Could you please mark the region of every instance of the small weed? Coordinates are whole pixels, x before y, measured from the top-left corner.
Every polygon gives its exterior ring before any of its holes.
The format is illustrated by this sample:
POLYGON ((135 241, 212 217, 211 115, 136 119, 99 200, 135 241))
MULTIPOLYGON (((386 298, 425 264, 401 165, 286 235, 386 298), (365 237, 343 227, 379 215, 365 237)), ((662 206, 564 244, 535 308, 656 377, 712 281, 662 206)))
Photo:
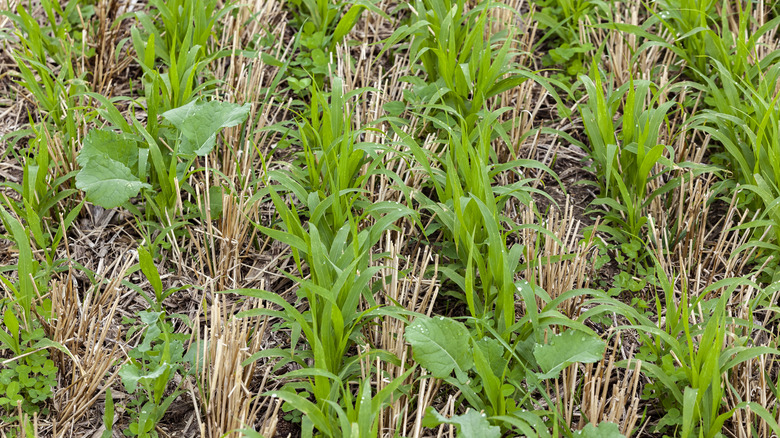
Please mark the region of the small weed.
POLYGON ((53 396, 53 389, 57 385, 56 376, 58 370, 54 363, 49 357, 49 351, 40 345, 45 343, 45 336, 43 328, 37 328, 31 331, 14 332, 11 319, 15 318, 10 310, 6 310, 3 322, 14 337, 21 335, 19 346, 22 357, 11 360, 0 372, 0 406, 5 410, 4 421, 12 421, 18 412, 17 408, 20 404, 23 412, 29 415, 36 413, 47 415, 49 409, 42 405, 53 396))
POLYGON ((377 14, 390 18, 370 1, 314 0, 293 0, 286 3, 292 12, 293 17, 291 25, 299 31, 296 37, 296 48, 299 52, 291 63, 290 68, 291 75, 287 78, 287 83, 294 92, 305 95, 311 88, 323 89, 327 85, 325 79, 328 75, 333 73, 332 66, 336 46, 341 43, 356 24, 364 10, 368 9, 377 14))
POLYGON ((540 24, 540 30, 548 32, 536 45, 544 43, 552 47, 542 58, 543 65, 547 67, 560 67, 562 71, 556 74, 556 78, 565 83, 572 83, 579 75, 587 74, 590 63, 589 55, 596 49, 584 27, 598 22, 598 13, 597 2, 590 0, 536 0, 535 4, 538 9, 529 14, 529 19, 537 20, 540 24))
POLYGON ((172 326, 164 312, 142 311, 139 315, 144 326, 142 341, 129 352, 130 361, 120 369, 119 374, 128 393, 137 395, 128 405, 132 419, 128 429, 123 432, 128 436, 157 437, 155 426, 162 418, 170 405, 181 394, 177 388, 166 396, 169 383, 175 374, 184 372, 184 366, 188 360, 185 356, 185 344, 189 338, 188 334, 174 334, 172 326))

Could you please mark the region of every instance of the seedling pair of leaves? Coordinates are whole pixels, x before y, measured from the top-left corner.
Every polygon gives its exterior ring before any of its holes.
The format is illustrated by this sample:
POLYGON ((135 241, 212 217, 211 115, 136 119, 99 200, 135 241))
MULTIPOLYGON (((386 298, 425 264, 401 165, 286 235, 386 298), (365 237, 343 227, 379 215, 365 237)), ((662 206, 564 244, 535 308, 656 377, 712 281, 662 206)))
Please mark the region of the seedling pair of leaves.
POLYGON ((82 168, 76 176, 76 186, 86 192, 88 201, 106 208, 112 208, 122 205, 135 210, 128 201, 144 189, 150 194, 158 194, 155 198, 161 207, 170 208, 174 205, 178 184, 186 179, 196 158, 208 155, 214 148, 218 133, 224 128, 236 126, 246 121, 251 104, 239 105, 225 102, 211 101, 203 103, 193 101, 184 106, 165 112, 163 116, 173 127, 165 137, 174 150, 165 150, 159 146, 163 142, 153 138, 138 122, 120 132, 109 129, 93 130, 85 137, 83 147, 77 159, 82 168))

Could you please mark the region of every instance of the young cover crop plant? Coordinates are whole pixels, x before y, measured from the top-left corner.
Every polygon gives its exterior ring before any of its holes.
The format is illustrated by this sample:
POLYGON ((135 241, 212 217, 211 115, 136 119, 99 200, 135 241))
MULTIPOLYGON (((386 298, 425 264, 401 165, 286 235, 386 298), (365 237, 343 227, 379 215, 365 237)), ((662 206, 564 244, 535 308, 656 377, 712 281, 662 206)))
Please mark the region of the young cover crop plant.
POLYGON ((168 129, 164 138, 156 139, 142 126, 137 122, 132 126, 122 122, 117 128, 128 130, 123 132, 112 129, 92 130, 86 137, 77 160, 82 168, 76 177, 76 186, 86 192, 88 200, 105 208, 111 208, 123 205, 133 208, 127 202, 144 188, 150 206, 155 206, 158 218, 168 217, 162 212, 174 207, 177 196, 174 191, 178 184, 184 182, 195 159, 210 154, 216 143, 217 135, 222 129, 244 123, 250 107, 214 101, 202 103, 193 101, 188 104, 161 114, 176 129, 168 129), (161 143, 175 145, 172 152, 160 148, 161 143))
POLYGON ((587 26, 598 23, 599 8, 604 5, 591 0, 536 0, 532 3, 537 7, 528 16, 539 22, 541 30, 546 31, 545 35, 536 45, 543 43, 552 47, 542 58, 543 65, 547 67, 561 66, 563 71, 557 75, 564 82, 568 82, 587 72, 590 61, 587 56, 596 49, 590 38, 587 26))
POLYGON ((511 31, 503 31, 486 37, 485 30, 491 23, 491 14, 501 6, 489 0, 470 10, 465 11, 465 1, 439 1, 417 0, 414 6, 409 5, 412 15, 408 23, 398 28, 390 38, 387 45, 410 38, 408 49, 413 68, 424 72, 426 77, 408 76, 403 79, 411 83, 411 90, 404 90, 405 102, 433 123, 436 129, 460 129, 462 117, 470 130, 484 116, 483 111, 489 107, 489 101, 496 96, 521 84, 529 79, 539 82, 559 102, 557 93, 548 80, 527 70, 516 62, 518 51, 514 47, 515 34, 511 31))
POLYGON ((580 76, 588 96, 587 103, 578 105, 590 146, 581 145, 589 152, 598 183, 600 194, 593 204, 606 206, 605 225, 600 228, 607 231, 620 244, 644 239, 644 228, 647 222, 647 208, 653 199, 668 191, 675 185, 679 185, 681 177, 673 178, 648 194, 649 182, 669 172, 675 164, 668 158, 675 156, 670 146, 660 143, 664 130, 668 129, 668 119, 675 101, 658 102, 662 92, 651 81, 633 80, 613 90, 610 82, 604 84, 601 72, 594 67, 590 76, 580 76))
POLYGON ((258 195, 269 195, 281 220, 281 230, 258 225, 258 229, 270 237, 290 246, 299 276, 289 276, 298 284, 297 295, 308 310, 301 312, 274 293, 257 290, 236 290, 240 294, 261 298, 282 308, 278 310, 259 309, 242 312, 243 317, 266 315, 276 317, 294 333, 289 350, 260 351, 247 361, 268 357, 280 357, 279 367, 291 362, 302 368, 286 374, 287 378, 305 378, 304 382, 288 384, 283 390, 272 393, 305 414, 301 421, 304 432, 311 434, 314 427, 327 437, 358 436, 377 436, 376 414, 411 371, 399 377, 372 397, 369 380, 360 380, 358 393, 352 396, 350 384, 360 377, 361 360, 373 361, 388 354, 380 351, 369 351, 366 358, 359 356, 349 357, 346 352, 358 344, 362 328, 381 315, 393 315, 393 310, 378 308, 372 292, 373 277, 381 270, 370 251, 395 222, 415 212, 396 203, 369 203, 364 196, 369 176, 361 171, 376 172, 382 161, 377 145, 356 142, 363 128, 353 132, 349 109, 362 90, 345 96, 342 79, 334 76, 329 95, 312 89, 313 102, 309 113, 298 124, 298 130, 290 135, 304 147, 290 172, 275 172, 270 175, 278 184, 271 185, 258 195), (289 207, 282 195, 290 194, 297 198, 289 207), (300 396, 298 390, 314 396, 315 404, 300 396), (301 334, 308 348, 298 347, 301 334))
MULTIPOLYGON (((716 63, 721 85, 710 79, 706 79, 708 100, 714 108, 702 112, 697 119, 697 129, 709 134, 722 145, 737 182, 744 184, 747 191, 742 193, 748 200, 750 206, 755 209, 762 209, 769 219, 775 224, 779 224, 780 215, 775 206, 775 201, 780 195, 780 120, 780 107, 776 88, 780 75, 780 64, 775 63, 780 51, 752 68, 753 72, 745 78, 735 76, 722 64, 716 63)), ((780 236, 780 229, 774 226, 775 237, 780 236)))
POLYGON ((299 50, 290 66, 291 76, 286 77, 286 82, 295 93, 304 93, 314 88, 323 89, 327 84, 326 79, 334 70, 333 57, 337 45, 341 44, 347 35, 355 26, 366 8, 373 13, 387 17, 385 13, 370 1, 293 0, 285 4, 292 10, 292 19, 290 23, 297 31, 295 49, 299 50))

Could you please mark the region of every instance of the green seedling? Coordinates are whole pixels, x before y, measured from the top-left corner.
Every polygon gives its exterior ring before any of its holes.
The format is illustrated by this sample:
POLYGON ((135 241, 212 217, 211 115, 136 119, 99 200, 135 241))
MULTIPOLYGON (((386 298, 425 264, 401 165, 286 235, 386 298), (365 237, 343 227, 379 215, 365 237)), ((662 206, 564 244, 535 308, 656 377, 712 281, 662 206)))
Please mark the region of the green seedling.
POLYGON ((87 84, 82 77, 77 77, 72 65, 68 63, 56 72, 45 64, 34 59, 31 52, 27 50, 13 52, 14 59, 19 70, 17 74, 17 82, 31 93, 37 104, 38 110, 46 116, 46 122, 52 124, 61 135, 65 144, 71 145, 78 137, 78 127, 82 124, 79 108, 84 105, 83 99, 77 99, 79 95, 87 90, 87 84))
POLYGON ((132 419, 128 429, 123 432, 128 436, 149 437, 157 437, 155 426, 162 418, 170 405, 182 393, 178 388, 171 392, 167 391, 170 382, 175 374, 183 372, 185 363, 192 359, 184 354, 184 344, 190 337, 186 334, 173 333, 173 329, 164 312, 141 311, 139 315, 145 327, 142 341, 129 352, 130 361, 119 370, 119 374, 128 393, 135 394, 136 398, 129 403, 132 419))
MULTIPOLYGON (((370 436, 377 424, 375 411, 394 390, 378 393, 369 409, 366 400, 354 401, 348 385, 360 372, 360 358, 345 356, 361 339, 361 330, 381 315, 400 317, 393 309, 378 306, 372 291, 373 280, 382 268, 372 254, 372 249, 389 230, 395 229, 395 223, 408 218, 416 220, 414 211, 396 202, 370 202, 365 196, 370 175, 383 171, 379 144, 356 142, 363 130, 353 131, 346 106, 364 90, 345 95, 340 78, 333 78, 331 95, 320 94, 315 88, 310 112, 299 122, 295 131, 276 126, 272 128, 287 135, 288 140, 304 147, 289 172, 268 172, 270 184, 256 195, 256 199, 270 198, 280 218, 278 229, 255 224, 262 233, 290 246, 298 273, 309 272, 309 276, 286 274, 298 284, 297 295, 306 306, 302 312, 274 293, 256 290, 238 290, 234 292, 263 299, 282 309, 260 308, 241 313, 242 317, 272 315, 279 318, 282 326, 292 331, 290 350, 274 349, 260 352, 247 359, 246 364, 263 357, 278 357, 277 368, 293 362, 302 368, 285 376, 306 378, 305 382, 289 385, 277 395, 303 414, 302 427, 310 432, 314 427, 327 436, 370 436), (302 390, 312 395, 314 402, 306 400, 292 390, 302 390), (288 204, 287 196, 296 200, 288 204), (303 340, 308 346, 299 345, 303 340)), ((368 355, 386 357, 386 353, 372 351, 368 355)), ((371 391, 365 385, 360 391, 371 391)))
MULTIPOLYGON (((73 172, 55 179, 50 175, 50 168, 54 165, 46 142, 47 134, 38 130, 42 126, 32 128, 37 135, 30 143, 30 153, 24 161, 21 184, 9 183, 0 184, 10 188, 22 197, 20 202, 15 202, 8 198, 1 201, 28 224, 24 227, 28 235, 32 235, 31 243, 43 254, 41 263, 37 265, 35 276, 39 286, 45 288, 53 274, 61 270, 66 260, 56 259, 57 250, 67 231, 80 213, 83 203, 70 208, 64 217, 63 204, 76 190, 62 188, 73 175, 73 172)), ((23 235, 17 235, 20 240, 23 235)))
POLYGON ((658 9, 651 11, 651 16, 641 27, 626 25, 616 26, 622 30, 640 36, 646 41, 644 48, 648 48, 656 45, 664 47, 671 51, 680 59, 684 60, 687 74, 692 79, 703 81, 713 78, 716 73, 714 61, 723 65, 732 76, 740 77, 748 73, 755 61, 759 47, 759 40, 778 25, 780 17, 771 17, 761 26, 755 25, 754 2, 737 2, 729 4, 723 1, 719 14, 717 0, 664 0, 657 2, 658 9), (661 27, 671 36, 670 42, 652 30, 661 27), (734 14, 725 13, 726 8, 735 8, 734 14))
MULTIPOLYGON (((545 345, 538 338, 546 325, 560 322, 571 325, 572 321, 553 310, 556 303, 537 314, 527 316, 513 326, 513 337, 507 342, 494 331, 488 331, 489 337, 474 338, 466 326, 452 319, 440 317, 435 318, 419 317, 406 329, 405 339, 412 345, 415 361, 428 370, 433 377, 441 379, 457 388, 472 409, 486 413, 481 429, 490 425, 498 426, 495 430, 513 430, 528 436, 546 436, 549 425, 541 418, 546 415, 557 416, 555 412, 536 411, 530 402, 531 393, 545 379, 556 378, 562 369, 573 363, 592 363, 601 360, 606 343, 580 323, 576 328, 555 336, 545 345), (462 339, 470 339, 467 344, 462 339)), ((468 420, 462 416, 448 421, 431 410, 427 421, 432 425, 468 420)), ((532 294, 530 285, 520 285, 532 294)))
POLYGON ((91 57, 94 53, 94 48, 88 48, 85 52, 74 53, 74 51, 85 47, 82 40, 82 23, 89 23, 89 19, 95 14, 95 7, 79 0, 68 1, 63 8, 59 1, 43 0, 39 2, 45 17, 44 27, 39 23, 22 4, 17 5, 15 15, 9 10, 0 11, 0 15, 8 17, 13 21, 16 28, 21 42, 39 64, 46 64, 48 58, 52 58, 57 65, 70 65, 74 57, 91 57))
POLYGON ((152 11, 136 11, 135 15, 143 28, 134 32, 133 39, 137 55, 147 67, 153 68, 158 58, 173 71, 177 65, 177 54, 187 53, 193 50, 200 52, 196 57, 200 59, 209 59, 218 53, 211 43, 220 20, 236 8, 235 4, 219 6, 217 0, 175 0, 171 1, 151 0, 152 11), (152 49, 151 54, 146 53, 150 46, 152 49))
POLYGON ((752 72, 744 78, 733 76, 725 65, 715 62, 722 86, 712 79, 706 79, 708 99, 714 109, 702 112, 691 122, 694 128, 710 135, 722 145, 726 157, 720 159, 734 174, 736 182, 744 185, 743 200, 753 210, 762 210, 767 221, 761 221, 751 224, 762 228, 766 225, 774 225, 774 241, 780 240, 780 212, 777 208, 777 199, 780 195, 780 107, 776 90, 776 84, 780 75, 780 65, 771 63, 777 56, 772 56, 753 67, 752 72))
POLYGON ((178 108, 192 102, 204 94, 218 82, 214 80, 203 80, 205 69, 213 61, 222 56, 227 56, 230 52, 214 50, 212 42, 217 24, 237 6, 228 4, 218 9, 216 0, 177 0, 170 2, 155 0, 149 2, 159 15, 144 11, 136 12, 135 16, 142 25, 142 29, 132 27, 131 38, 137 59, 144 72, 142 83, 144 94, 144 104, 137 107, 146 112, 147 125, 146 129, 153 138, 157 138, 159 128, 158 115, 178 108), (157 60, 162 60, 165 69, 158 65, 157 60))
MULTIPOLYGON (((409 77, 403 78, 412 84, 412 89, 404 92, 406 102, 420 111, 423 117, 431 116, 433 125, 439 128, 448 127, 456 129, 461 127, 460 118, 464 119, 468 128, 476 125, 491 98, 521 84, 530 79, 541 83, 560 104, 558 95, 551 82, 516 65, 514 60, 517 54, 513 47, 513 35, 502 33, 486 38, 483 31, 489 24, 489 12, 496 6, 491 2, 486 2, 464 13, 464 0, 439 2, 423 0, 417 0, 414 5, 410 23, 398 28, 385 43, 385 49, 411 37, 409 50, 412 63, 426 74, 427 78, 409 77)), ((565 108, 559 105, 559 110, 566 112, 565 108)))
POLYGON ((183 47, 181 51, 171 54, 172 67, 166 72, 161 73, 154 63, 155 59, 155 41, 151 35, 145 43, 141 38, 140 33, 135 27, 132 31, 134 45, 144 72, 142 81, 145 99, 142 108, 147 112, 147 129, 153 137, 158 135, 159 127, 158 116, 162 113, 173 110, 195 101, 198 95, 204 92, 209 86, 214 85, 213 81, 198 83, 202 71, 213 58, 205 58, 201 47, 183 47))
MULTIPOLYGON (((645 388, 645 397, 659 402, 666 413, 656 426, 657 430, 676 430, 681 437, 705 436, 710 437, 719 436, 725 423, 737 409, 749 408, 776 430, 777 424, 766 409, 754 403, 743 402, 725 413, 722 406, 730 391, 729 376, 740 364, 764 355, 776 355, 779 351, 773 347, 749 345, 750 336, 743 336, 759 328, 750 321, 740 320, 727 316, 725 306, 734 290, 748 283, 743 279, 726 279, 712 284, 697 297, 690 297, 684 286, 677 303, 673 282, 659 268, 658 273, 659 286, 655 301, 656 312, 663 312, 665 319, 655 322, 639 310, 618 301, 611 301, 612 310, 629 320, 629 325, 617 327, 618 331, 629 327, 638 331, 642 345, 637 358, 643 361, 641 370, 654 382, 645 388), (702 298, 715 290, 720 291, 720 297, 708 301, 702 298), (732 335, 727 335, 727 326, 731 328, 732 335)), ((629 366, 624 360, 619 366, 629 366)))
MULTIPOLYGON (((342 400, 340 404, 331 403, 328 410, 323 410, 317 405, 298 394, 286 390, 271 392, 265 394, 283 399, 288 404, 303 413, 302 422, 303 433, 311 436, 314 427, 326 437, 347 438, 380 437, 378 415, 396 393, 403 382, 416 370, 414 366, 404 374, 396 378, 375 394, 372 394, 370 381, 363 379, 359 381, 357 391, 355 395, 340 381, 338 386, 342 388, 342 400), (336 411, 336 417, 329 417, 331 409, 336 411)), ((296 375, 305 375, 308 373, 296 373, 296 375)))
POLYGON ((538 0, 534 2, 537 8, 527 17, 540 23, 540 30, 547 32, 537 43, 537 47, 544 43, 552 47, 542 58, 543 64, 548 67, 557 66, 561 67, 563 71, 557 75, 563 83, 568 83, 581 74, 587 73, 589 63, 588 56, 596 49, 586 32, 581 32, 581 24, 594 24, 598 22, 599 12, 598 3, 591 0, 538 0))
POLYGON ((321 89, 326 85, 325 78, 332 73, 336 45, 341 43, 357 23, 364 11, 368 10, 387 19, 391 18, 369 0, 293 0, 285 4, 292 10, 291 25, 298 31, 295 42, 295 48, 298 52, 290 64, 290 75, 287 79, 287 83, 294 92, 301 94, 314 88, 321 89))
POLYGON ((114 403, 112 395, 110 388, 106 388, 104 410, 103 420, 103 424, 105 429, 101 435, 101 438, 111 438, 114 423, 115 413, 114 403))
POLYGON ((521 257, 525 249, 524 244, 508 247, 504 224, 511 222, 502 216, 503 209, 512 199, 530 207, 533 194, 541 193, 529 185, 532 179, 520 177, 516 183, 503 187, 493 187, 492 182, 496 175, 508 169, 537 169, 555 175, 550 169, 535 160, 515 160, 505 165, 491 165, 492 141, 490 126, 501 113, 497 112, 490 118, 486 118, 474 129, 474 138, 464 136, 465 126, 458 132, 451 132, 451 141, 441 157, 421 148, 413 138, 394 128, 419 164, 429 175, 437 200, 433 200, 419 192, 414 195, 422 210, 430 211, 436 219, 435 225, 429 227, 428 234, 440 230, 446 239, 445 254, 459 261, 452 266, 442 268, 442 272, 460 287, 471 316, 480 320, 493 321, 493 327, 500 333, 509 335, 506 331, 514 322, 516 289, 513 276, 521 269, 521 257))
POLYGON ((140 268, 152 286, 154 292, 154 296, 150 297, 140 289, 137 289, 155 311, 162 311, 162 304, 165 299, 174 293, 180 291, 188 286, 184 286, 164 289, 158 269, 154 264, 154 260, 152 254, 145 248, 139 245, 138 252, 140 268))
MULTIPOLYGON (((349 107, 367 90, 361 89, 344 94, 342 78, 333 77, 331 91, 328 95, 312 88, 312 102, 308 112, 296 123, 297 130, 292 130, 282 124, 269 128, 284 135, 286 142, 300 146, 303 150, 296 157, 292 167, 288 172, 270 171, 267 183, 276 182, 273 189, 281 193, 290 193, 296 197, 304 208, 300 211, 300 215, 316 226, 325 245, 329 246, 338 230, 354 218, 362 221, 361 213, 355 211, 366 207, 363 200, 368 189, 367 185, 371 178, 387 172, 383 167, 382 159, 388 153, 386 148, 378 144, 358 141, 361 136, 368 132, 368 128, 353 130, 349 107)), ((375 210, 401 208, 397 203, 380 203, 371 208, 375 210)), ((260 199, 269 195, 270 187, 266 187, 258 191, 253 199, 260 199)), ((301 219, 296 217, 289 222, 285 221, 289 230, 296 229, 301 219)))
MULTIPOLYGON (((49 348, 55 348, 70 356, 70 352, 64 346, 45 337, 44 331, 38 318, 46 318, 46 323, 51 316, 51 305, 48 299, 43 300, 39 299, 39 292, 48 290, 48 268, 42 268, 40 263, 34 259, 30 239, 30 229, 25 227, 0 205, 0 219, 19 249, 18 263, 10 267, 19 274, 16 283, 10 278, 0 274, 0 283, 11 299, 3 299, 2 330, 0 330, 0 348, 8 350, 13 354, 13 358, 4 363, 5 367, 0 372, 0 406, 5 409, 6 416, 16 416, 19 404, 25 414, 47 411, 41 405, 53 395, 52 388, 56 385, 55 376, 58 370, 49 357, 49 348)), ((47 264, 50 268, 54 264, 47 264)))
MULTIPOLYGON (((608 88, 605 93, 601 75, 594 66, 591 76, 580 76, 589 97, 587 103, 578 105, 590 146, 581 145, 593 159, 593 167, 601 193, 592 205, 603 206, 604 224, 599 230, 608 232, 619 244, 640 245, 644 238, 644 228, 648 220, 647 209, 651 202, 681 184, 684 176, 673 176, 650 193, 649 181, 667 174, 677 166, 669 158, 674 156, 672 148, 661 143, 660 132, 668 128, 668 118, 675 104, 671 102, 658 103, 660 93, 655 91, 655 85, 647 81, 632 80, 615 90, 608 88), (622 115, 617 111, 622 105, 622 115)), ((636 260, 641 263, 642 257, 636 260)))
MULTIPOLYGON (((33 257, 32 248, 29 241, 29 234, 22 224, 0 205, 0 217, 5 228, 10 234, 11 239, 16 243, 19 253, 16 269, 18 276, 18 281, 15 285, 10 279, 0 275, 0 279, 7 290, 11 292, 15 303, 21 311, 17 316, 21 316, 21 322, 13 325, 17 326, 21 325, 23 331, 32 330, 33 320, 31 309, 37 297, 37 291, 48 285, 37 284, 36 277, 40 269, 40 265, 33 257)), ((17 343, 13 343, 18 347, 13 350, 18 354, 22 353, 17 343)), ((15 330, 17 337, 19 332, 18 328, 15 330)))

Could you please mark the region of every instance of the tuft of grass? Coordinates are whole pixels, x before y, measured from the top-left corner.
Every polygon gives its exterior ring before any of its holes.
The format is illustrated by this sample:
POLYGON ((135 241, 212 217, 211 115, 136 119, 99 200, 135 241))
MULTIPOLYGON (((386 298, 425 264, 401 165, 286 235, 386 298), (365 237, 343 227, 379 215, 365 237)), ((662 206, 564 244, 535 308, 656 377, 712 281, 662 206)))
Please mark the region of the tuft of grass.
MULTIPOLYGON (((780 241, 780 213, 777 209, 777 200, 780 195, 780 127, 780 106, 776 89, 777 82, 780 78, 780 65, 771 63, 780 53, 776 53, 752 68, 753 72, 745 77, 734 76, 724 64, 716 63, 720 85, 713 79, 706 79, 708 100, 714 109, 704 111, 692 121, 696 129, 712 136, 723 148, 724 158, 722 162, 734 173, 735 181, 744 187, 739 196, 754 210, 761 209, 768 222, 755 222, 755 226, 773 225, 774 242, 780 241)), ((728 183, 724 186, 734 189, 733 183, 728 183)))
POLYGON ((665 93, 648 80, 632 80, 616 89, 603 82, 601 72, 594 67, 591 76, 580 76, 588 96, 587 102, 578 106, 589 142, 589 146, 582 145, 592 159, 600 194, 592 204, 605 207, 604 223, 599 230, 607 232, 619 243, 632 245, 644 239, 648 216, 648 208, 654 200, 682 183, 683 175, 672 176, 668 173, 677 165, 671 160, 675 155, 671 146, 662 143, 669 135, 669 121, 676 103, 672 101, 661 101, 665 93), (650 192, 650 181, 661 178, 667 178, 650 192))

